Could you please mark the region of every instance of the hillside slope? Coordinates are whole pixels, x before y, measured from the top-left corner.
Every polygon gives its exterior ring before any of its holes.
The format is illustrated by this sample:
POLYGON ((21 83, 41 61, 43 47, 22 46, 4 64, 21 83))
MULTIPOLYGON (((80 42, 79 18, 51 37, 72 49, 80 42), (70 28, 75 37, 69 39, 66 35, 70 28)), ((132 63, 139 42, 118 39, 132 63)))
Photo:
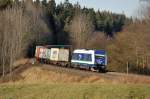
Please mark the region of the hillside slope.
POLYGON ((15 70, 14 71, 12 76, 10 80, 10 75, 8 74, 5 78, 1 78, 0 81, 2 83, 19 83, 30 84, 47 83, 99 83, 107 83, 116 84, 120 83, 125 84, 150 84, 150 77, 148 76, 135 75, 131 74, 127 75, 122 73, 115 73, 111 72, 105 73, 98 73, 82 70, 73 69, 69 68, 64 68, 56 66, 48 65, 35 65, 28 64, 24 65, 15 70))

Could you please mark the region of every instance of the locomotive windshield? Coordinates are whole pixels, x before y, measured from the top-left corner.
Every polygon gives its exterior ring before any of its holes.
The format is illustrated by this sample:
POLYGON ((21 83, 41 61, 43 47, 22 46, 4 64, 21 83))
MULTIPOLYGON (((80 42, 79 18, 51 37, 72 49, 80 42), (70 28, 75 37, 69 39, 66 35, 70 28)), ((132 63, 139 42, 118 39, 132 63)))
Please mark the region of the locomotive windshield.
POLYGON ((91 54, 79 53, 73 53, 72 59, 74 60, 83 61, 92 61, 92 55, 91 54))
POLYGON ((95 59, 96 64, 106 65, 105 64, 105 56, 97 56, 96 54, 95 59))

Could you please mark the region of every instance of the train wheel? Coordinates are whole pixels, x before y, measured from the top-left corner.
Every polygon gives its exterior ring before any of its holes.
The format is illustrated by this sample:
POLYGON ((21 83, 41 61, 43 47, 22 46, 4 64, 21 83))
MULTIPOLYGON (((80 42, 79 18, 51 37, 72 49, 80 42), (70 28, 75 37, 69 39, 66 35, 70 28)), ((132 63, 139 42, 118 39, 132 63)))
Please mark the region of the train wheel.
POLYGON ((106 69, 98 69, 98 72, 105 73, 107 72, 106 69))

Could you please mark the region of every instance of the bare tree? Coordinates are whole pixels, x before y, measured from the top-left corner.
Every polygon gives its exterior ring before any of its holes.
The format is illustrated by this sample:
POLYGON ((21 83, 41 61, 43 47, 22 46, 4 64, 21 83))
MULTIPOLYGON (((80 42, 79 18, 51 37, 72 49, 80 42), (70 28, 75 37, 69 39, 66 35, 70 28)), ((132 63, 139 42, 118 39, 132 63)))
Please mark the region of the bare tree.
POLYGON ((25 29, 25 23, 24 25, 25 21, 24 19, 25 17, 23 15, 23 10, 21 8, 15 7, 13 8, 7 8, 6 10, 2 11, 1 15, 2 17, 2 22, 3 26, 1 26, 2 32, 1 30, 2 39, 1 58, 3 69, 3 76, 5 73, 5 67, 6 65, 9 66, 9 70, 10 72, 12 71, 12 67, 14 62, 16 59, 20 54, 22 49, 22 45, 23 33, 25 32, 24 27, 25 29))
POLYGON ((33 45, 33 43, 38 42, 42 43, 44 42, 48 42, 45 40, 51 40, 51 32, 47 25, 44 12, 40 6, 38 7, 34 5, 33 4, 33 3, 27 0, 27 1, 22 4, 21 6, 15 5, 14 5, 10 8, 5 9, 0 11, 0 52, 0 70, 4 71, 3 72, 3 77, 5 74, 5 72, 9 70, 10 74, 12 71, 13 67, 13 63, 19 58, 26 54, 29 45, 33 45))
POLYGON ((106 48, 109 42, 109 40, 105 34, 106 33, 100 32, 94 32, 92 37, 90 41, 89 40, 88 48, 95 49, 105 49, 106 51, 106 48))
POLYGON ((92 22, 89 17, 90 16, 85 15, 87 14, 82 14, 81 12, 79 13, 74 16, 73 20, 70 25, 70 30, 71 34, 70 32, 71 41, 74 46, 74 47, 79 48, 86 48, 89 40, 90 40, 94 29, 92 22))

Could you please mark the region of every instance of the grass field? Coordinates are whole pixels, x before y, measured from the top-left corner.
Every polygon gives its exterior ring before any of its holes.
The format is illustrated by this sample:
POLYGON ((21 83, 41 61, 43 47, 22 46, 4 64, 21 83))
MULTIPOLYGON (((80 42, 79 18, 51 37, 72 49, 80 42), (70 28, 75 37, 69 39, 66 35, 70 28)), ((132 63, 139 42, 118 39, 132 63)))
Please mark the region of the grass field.
POLYGON ((73 84, 69 83, 71 84, 33 84, 29 85, 13 84, 0 85, 0 99, 150 99, 150 85, 128 85, 122 84, 124 85, 103 84, 73 84))

